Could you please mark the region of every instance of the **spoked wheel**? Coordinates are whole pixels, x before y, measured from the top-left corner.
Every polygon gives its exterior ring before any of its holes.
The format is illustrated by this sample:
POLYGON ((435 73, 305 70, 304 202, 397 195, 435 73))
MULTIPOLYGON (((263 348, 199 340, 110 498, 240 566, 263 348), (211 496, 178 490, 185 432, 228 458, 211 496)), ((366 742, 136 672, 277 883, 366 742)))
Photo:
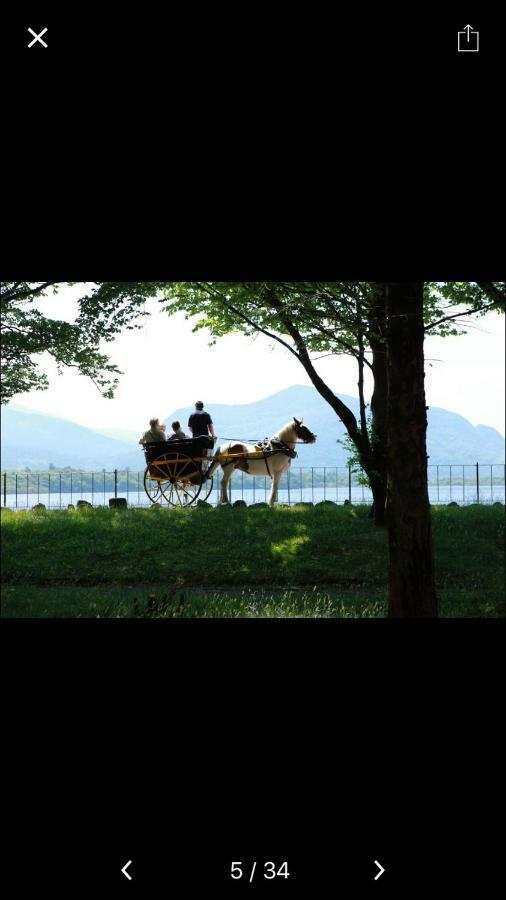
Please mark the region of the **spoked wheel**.
POLYGON ((149 465, 144 472, 144 488, 148 497, 152 503, 163 503, 165 499, 162 487, 162 482, 160 479, 151 477, 149 465))
POLYGON ((201 491, 201 484, 194 484, 190 482, 177 481, 173 484, 165 482, 162 485, 162 491, 165 500, 171 507, 189 507, 196 503, 201 491))
POLYGON ((194 504, 199 496, 202 488, 202 474, 199 462, 181 452, 175 452, 158 457, 150 467, 152 475, 160 476, 158 483, 165 502, 174 507, 188 507, 194 504))

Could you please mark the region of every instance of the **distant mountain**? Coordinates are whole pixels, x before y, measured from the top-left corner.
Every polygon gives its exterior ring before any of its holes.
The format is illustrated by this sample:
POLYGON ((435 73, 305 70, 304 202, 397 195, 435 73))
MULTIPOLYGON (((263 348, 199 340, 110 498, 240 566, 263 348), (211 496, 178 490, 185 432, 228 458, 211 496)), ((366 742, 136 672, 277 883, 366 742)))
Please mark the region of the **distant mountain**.
POLYGON ((110 438, 63 418, 38 413, 34 411, 4 406, 1 411, 1 463, 2 469, 18 468, 47 469, 50 463, 57 467, 67 466, 92 470, 123 468, 140 469, 143 465, 142 451, 133 445, 110 438))
MULTIPOLYGON (((47 469, 52 462, 56 467, 68 466, 92 470, 120 468, 143 469, 143 455, 137 443, 138 435, 133 430, 107 429, 93 430, 59 417, 46 415, 11 405, 2 407, 2 469, 20 468, 47 469), (116 436, 130 436, 131 440, 118 440, 116 436)), ((328 405, 311 386, 293 386, 254 403, 231 405, 209 403, 206 408, 211 412, 217 433, 221 439, 257 439, 272 435, 294 416, 300 417, 318 437, 315 446, 297 446, 298 458, 294 464, 304 466, 344 466, 347 460, 347 452, 337 441, 345 436, 345 429, 328 405)), ((462 416, 439 408, 430 408, 428 414, 428 453, 432 464, 500 463, 504 461, 504 439, 498 431, 487 426, 474 426, 462 416)), ((166 420, 168 433, 172 421, 178 418, 185 430, 193 407, 175 409, 166 420)), ((358 415, 358 399, 340 394, 340 398, 358 415)))
MULTIPOLYGON (((346 435, 345 428, 329 406, 312 386, 293 386, 254 403, 237 405, 207 404, 206 409, 211 412, 217 436, 227 438, 255 439, 270 436, 294 416, 301 418, 317 436, 317 444, 310 446, 297 446, 298 458, 293 464, 304 466, 345 465, 348 457, 347 451, 337 441, 346 435)), ((447 464, 500 463, 505 460, 504 439, 500 432, 486 426, 474 426, 462 416, 440 408, 430 408, 428 414, 428 452, 431 463, 447 464)), ((172 420, 179 420, 185 430, 193 407, 177 408, 165 421, 169 432, 172 420)), ((359 399, 339 393, 340 399, 359 417, 359 399)))
POLYGON ((97 433, 114 439, 120 441, 131 444, 133 443, 137 444, 141 434, 140 430, 136 431, 131 429, 111 428, 106 428, 97 427, 90 429, 97 433))

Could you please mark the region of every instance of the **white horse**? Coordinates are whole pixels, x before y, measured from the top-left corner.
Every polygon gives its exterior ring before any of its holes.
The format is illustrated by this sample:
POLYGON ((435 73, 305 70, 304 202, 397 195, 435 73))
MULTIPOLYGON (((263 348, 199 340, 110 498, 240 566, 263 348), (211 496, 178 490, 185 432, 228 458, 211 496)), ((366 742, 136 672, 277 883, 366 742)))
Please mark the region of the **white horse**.
POLYGON ((234 469, 239 469, 255 477, 262 477, 269 476, 272 480, 272 487, 268 503, 272 507, 277 500, 279 482, 283 474, 289 467, 291 460, 295 455, 294 448, 297 441, 307 444, 314 443, 317 437, 303 423, 302 419, 298 420, 294 417, 292 421, 279 430, 266 447, 259 451, 258 446, 254 444, 233 442, 221 445, 214 454, 214 459, 208 470, 208 478, 219 464, 223 472, 221 487, 220 503, 226 504, 230 502, 228 490, 228 485, 234 469))

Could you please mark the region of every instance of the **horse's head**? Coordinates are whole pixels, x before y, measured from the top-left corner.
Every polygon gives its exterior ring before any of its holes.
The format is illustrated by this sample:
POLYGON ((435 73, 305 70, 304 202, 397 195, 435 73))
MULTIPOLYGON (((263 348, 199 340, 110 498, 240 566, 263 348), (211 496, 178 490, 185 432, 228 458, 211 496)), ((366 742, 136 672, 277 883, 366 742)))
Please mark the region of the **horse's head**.
POLYGON ((299 420, 293 416, 293 420, 295 424, 295 430, 297 439, 304 443, 309 444, 316 442, 316 435, 309 430, 303 423, 303 419, 299 420))

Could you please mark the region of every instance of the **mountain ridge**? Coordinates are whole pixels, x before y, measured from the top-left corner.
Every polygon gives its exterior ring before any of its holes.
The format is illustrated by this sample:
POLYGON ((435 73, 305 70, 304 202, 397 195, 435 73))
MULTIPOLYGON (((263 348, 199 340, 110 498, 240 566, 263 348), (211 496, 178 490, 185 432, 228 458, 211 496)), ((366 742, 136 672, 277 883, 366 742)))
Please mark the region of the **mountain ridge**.
MULTIPOLYGON (((87 469, 131 468, 140 471, 144 466, 144 458, 136 440, 126 441, 113 436, 113 432, 136 433, 131 429, 105 429, 89 428, 55 415, 39 413, 28 408, 10 404, 2 408, 2 469, 49 468, 49 464, 87 469)), ((346 433, 343 425, 312 386, 294 385, 259 400, 243 404, 205 404, 212 415, 218 436, 223 439, 251 440, 271 436, 293 417, 303 418, 308 427, 317 434, 317 443, 311 446, 297 446, 298 458, 293 465, 308 466, 344 466, 349 453, 338 441, 343 439, 346 433)), ((436 407, 428 409, 428 456, 431 464, 501 464, 504 459, 504 438, 497 430, 485 425, 473 426, 463 415, 436 407)), ((194 406, 176 408, 165 420, 169 434, 171 422, 178 418, 186 432, 188 419, 194 406)), ((358 398, 338 394, 358 418, 358 398)))

